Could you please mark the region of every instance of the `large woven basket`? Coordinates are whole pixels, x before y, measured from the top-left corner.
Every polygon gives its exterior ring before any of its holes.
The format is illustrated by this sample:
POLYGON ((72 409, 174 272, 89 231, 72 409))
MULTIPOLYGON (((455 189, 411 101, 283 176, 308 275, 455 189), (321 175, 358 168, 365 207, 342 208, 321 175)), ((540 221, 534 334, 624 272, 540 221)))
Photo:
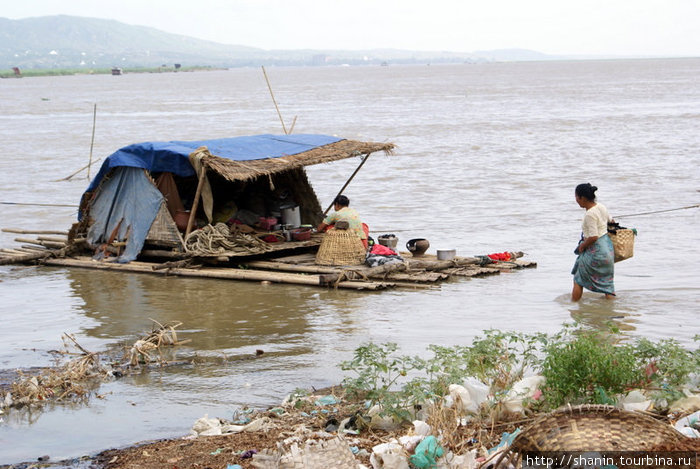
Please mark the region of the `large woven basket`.
POLYGON ((506 467, 501 465, 502 460, 516 465, 524 453, 561 452, 608 452, 649 450, 661 444, 678 443, 684 439, 683 435, 670 425, 641 413, 604 405, 582 405, 580 406, 563 408, 544 415, 536 419, 517 436, 508 450, 499 457, 496 467, 506 467))
POLYGON ((321 265, 359 265, 364 263, 366 254, 366 250, 361 240, 354 232, 347 230, 340 230, 334 228, 326 232, 317 252, 315 263, 321 265))
POLYGON ((634 251, 634 239, 635 235, 633 229, 619 228, 613 231, 609 231, 608 234, 612 241, 614 250, 614 262, 618 262, 633 257, 634 251))

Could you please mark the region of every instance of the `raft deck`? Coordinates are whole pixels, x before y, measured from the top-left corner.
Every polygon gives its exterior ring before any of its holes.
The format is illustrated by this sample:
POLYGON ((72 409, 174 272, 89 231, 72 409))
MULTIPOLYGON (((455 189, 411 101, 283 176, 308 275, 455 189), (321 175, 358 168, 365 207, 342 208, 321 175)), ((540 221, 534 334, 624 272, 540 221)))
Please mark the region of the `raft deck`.
MULTIPOLYGON (((144 250, 138 260, 123 264, 112 261, 96 261, 89 255, 77 252, 67 242, 67 233, 55 232, 44 233, 54 236, 40 236, 36 239, 16 238, 17 242, 27 243, 16 249, 0 249, 0 264, 34 264, 174 276, 280 283, 361 290, 379 290, 391 288, 403 288, 416 289, 437 288, 441 282, 460 277, 476 277, 499 274, 503 271, 536 267, 536 262, 521 259, 523 252, 512 252, 509 261, 495 261, 486 256, 468 257, 457 257, 452 260, 438 260, 436 256, 427 254, 419 257, 411 257, 411 253, 399 252, 404 259, 403 263, 386 264, 378 267, 358 266, 327 266, 315 264, 315 253, 311 252, 320 242, 322 235, 313 236, 311 240, 303 241, 272 243, 273 249, 261 255, 252 256, 234 252, 226 252, 194 257, 181 253, 158 250, 144 250)), ((4 229, 15 233, 24 231, 4 229)))

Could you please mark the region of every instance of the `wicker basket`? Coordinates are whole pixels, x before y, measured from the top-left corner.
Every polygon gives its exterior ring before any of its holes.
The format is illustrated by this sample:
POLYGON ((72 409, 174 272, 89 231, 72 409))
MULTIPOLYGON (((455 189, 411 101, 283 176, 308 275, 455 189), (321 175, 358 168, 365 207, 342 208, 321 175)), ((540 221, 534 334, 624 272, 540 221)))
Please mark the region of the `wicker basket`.
POLYGON ((608 234, 612 241, 614 250, 614 262, 618 262, 633 257, 635 232, 631 229, 623 228, 619 228, 613 231, 609 231, 608 234))
POLYGON ((649 450, 660 444, 678 443, 685 439, 683 435, 670 425, 644 414, 604 405, 583 405, 560 409, 537 418, 516 437, 509 449, 500 455, 495 467, 503 467, 502 462, 517 464, 523 453, 532 452, 608 452, 649 450))
POLYGON ((359 265, 365 262, 366 251, 362 242, 358 236, 353 232, 348 230, 330 229, 324 236, 316 256, 316 264, 323 265, 359 265))

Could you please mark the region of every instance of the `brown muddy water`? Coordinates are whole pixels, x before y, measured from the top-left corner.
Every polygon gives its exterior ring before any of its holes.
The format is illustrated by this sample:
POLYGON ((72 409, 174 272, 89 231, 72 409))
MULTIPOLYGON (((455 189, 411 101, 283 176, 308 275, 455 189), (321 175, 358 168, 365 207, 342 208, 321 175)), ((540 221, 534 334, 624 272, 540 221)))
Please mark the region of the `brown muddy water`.
MULTIPOLYGON (((153 370, 104 384, 87 405, 51 405, 43 410, 12 410, 0 416, 0 464, 31 460, 48 453, 55 461, 145 440, 186 434, 194 421, 205 414, 227 418, 240 406, 274 406, 295 388, 318 388, 338 383, 344 375, 336 364, 350 358, 355 347, 368 341, 398 343, 405 354, 425 354, 428 344, 465 345, 485 329, 553 332, 572 320, 599 329, 611 321, 630 337, 673 338, 689 346, 699 332, 700 252, 700 211, 696 208, 631 217, 624 216, 683 207, 700 203, 700 59, 680 59, 427 66, 274 68, 267 71, 288 128, 296 115, 295 133, 326 133, 352 139, 395 142, 395 156, 373 155, 345 192, 372 229, 372 236, 395 232, 400 246, 413 237, 428 238, 433 250, 453 248, 465 256, 522 249, 539 267, 486 278, 449 282, 437 290, 364 293, 282 285, 177 278, 46 267, 0 266, 0 371, 49 365, 65 331, 91 351, 114 350, 151 330, 151 319, 182 322, 180 338, 192 339, 172 356, 189 364, 153 370), (598 197, 621 223, 638 229, 635 257, 616 266, 617 300, 608 301, 588 292, 579 304, 570 304, 571 270, 582 214, 573 197, 574 186, 587 181, 599 186, 598 197), (260 358, 249 359, 258 348, 266 351, 260 358)), ((282 131, 260 68, 211 72, 53 77, 0 80, 0 228, 67 229, 75 218, 77 202, 88 183, 84 172, 70 181, 56 182, 87 164, 90 152, 93 105, 98 104, 93 159, 97 160, 130 143, 152 140, 189 140, 282 131)), ((324 208, 359 162, 351 160, 308 168, 308 173, 324 208)), ((12 247, 16 235, 1 233, 0 247, 12 247)))

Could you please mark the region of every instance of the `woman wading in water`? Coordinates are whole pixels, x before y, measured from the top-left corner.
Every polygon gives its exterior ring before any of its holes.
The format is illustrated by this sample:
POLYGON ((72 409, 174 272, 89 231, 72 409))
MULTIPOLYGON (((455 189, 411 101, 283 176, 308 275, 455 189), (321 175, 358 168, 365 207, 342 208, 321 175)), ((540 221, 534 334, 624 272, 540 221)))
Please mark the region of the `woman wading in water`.
POLYGON ((606 298, 613 299, 615 295, 614 280, 614 252, 612 242, 607 233, 607 223, 612 220, 605 206, 596 202, 595 192, 598 188, 588 183, 577 185, 575 192, 575 199, 579 206, 586 209, 582 224, 582 236, 578 246, 574 251, 578 256, 572 269, 573 279, 572 301, 579 301, 585 288, 595 292, 604 293, 606 298))

